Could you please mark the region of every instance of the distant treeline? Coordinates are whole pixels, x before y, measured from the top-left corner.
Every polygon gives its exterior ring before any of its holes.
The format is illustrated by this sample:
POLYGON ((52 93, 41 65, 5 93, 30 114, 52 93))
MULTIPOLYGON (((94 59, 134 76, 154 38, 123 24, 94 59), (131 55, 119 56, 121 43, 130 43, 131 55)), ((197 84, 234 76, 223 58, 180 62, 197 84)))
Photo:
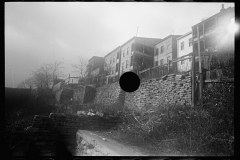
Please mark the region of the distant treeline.
POLYGON ((6 88, 5 86, 5 112, 7 112, 15 110, 19 110, 25 107, 28 103, 30 99, 31 95, 31 89, 27 89, 13 88, 6 88))

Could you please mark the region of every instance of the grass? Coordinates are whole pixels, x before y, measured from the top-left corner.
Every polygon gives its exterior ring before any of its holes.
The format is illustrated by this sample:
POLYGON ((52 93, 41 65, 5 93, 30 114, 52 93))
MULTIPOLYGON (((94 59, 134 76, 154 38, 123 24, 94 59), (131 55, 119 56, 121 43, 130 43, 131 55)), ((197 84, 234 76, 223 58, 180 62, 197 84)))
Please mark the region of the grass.
POLYGON ((153 156, 184 156, 188 154, 184 153, 186 154, 180 152, 175 149, 175 141, 171 139, 160 142, 161 141, 150 141, 152 140, 143 141, 139 139, 137 139, 133 136, 122 131, 116 130, 110 130, 106 131, 97 131, 95 132, 102 136, 116 141, 120 143, 135 149, 144 154, 144 155, 153 156))
POLYGON ((137 110, 130 110, 125 107, 125 110, 121 113, 122 123, 117 127, 119 128, 104 132, 102 131, 98 133, 104 135, 104 136, 129 146, 133 146, 139 149, 148 155, 176 155, 180 156, 184 155, 197 156, 229 156, 234 155, 234 119, 233 121, 234 113, 234 84, 217 84, 211 84, 211 87, 206 87, 204 91, 203 104, 202 106, 198 104, 193 108, 189 106, 163 105, 153 109, 154 111, 149 112, 150 105, 137 110))

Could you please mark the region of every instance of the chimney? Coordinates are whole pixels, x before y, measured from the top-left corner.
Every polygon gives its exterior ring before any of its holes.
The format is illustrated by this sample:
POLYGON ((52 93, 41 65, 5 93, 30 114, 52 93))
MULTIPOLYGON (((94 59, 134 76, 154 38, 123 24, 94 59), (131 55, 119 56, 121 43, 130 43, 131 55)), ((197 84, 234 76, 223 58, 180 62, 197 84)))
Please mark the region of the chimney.
POLYGON ((222 5, 222 9, 219 11, 221 12, 225 10, 224 5, 223 3, 222 5))

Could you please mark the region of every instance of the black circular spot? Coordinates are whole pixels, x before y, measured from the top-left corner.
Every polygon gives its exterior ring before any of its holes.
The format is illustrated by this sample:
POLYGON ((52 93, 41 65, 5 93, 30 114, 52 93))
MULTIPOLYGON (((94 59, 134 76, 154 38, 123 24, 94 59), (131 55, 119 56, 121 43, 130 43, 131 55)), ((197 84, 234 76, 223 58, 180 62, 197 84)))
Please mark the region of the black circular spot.
POLYGON ((133 92, 137 90, 139 88, 140 84, 140 80, 138 76, 138 75, 133 72, 126 72, 122 74, 119 80, 120 87, 126 92, 133 92))

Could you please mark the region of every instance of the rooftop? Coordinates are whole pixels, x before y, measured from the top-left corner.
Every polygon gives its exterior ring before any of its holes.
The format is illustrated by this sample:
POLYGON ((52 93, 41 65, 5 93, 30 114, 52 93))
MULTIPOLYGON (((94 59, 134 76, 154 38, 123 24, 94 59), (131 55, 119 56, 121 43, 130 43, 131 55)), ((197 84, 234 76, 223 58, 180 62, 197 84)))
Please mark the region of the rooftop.
POLYGON ((225 9, 222 8, 221 11, 206 19, 192 26, 192 28, 196 27, 196 26, 209 20, 217 16, 219 16, 226 13, 231 11, 236 9, 234 8, 236 7, 230 7, 232 6, 229 7, 225 9))
POLYGON ((181 36, 183 35, 170 35, 168 36, 161 40, 162 41, 156 44, 156 45, 166 40, 171 37, 176 38, 177 38, 181 36))
POLYGON ((119 46, 113 50, 103 57, 105 58, 109 55, 121 47, 119 46))
POLYGON ((178 40, 192 33, 192 31, 189 32, 177 38, 177 40, 178 40))
POLYGON ((92 59, 97 58, 102 58, 104 57, 94 56, 90 59, 89 58, 89 63, 92 59))
POLYGON ((154 43, 158 44, 156 43, 160 43, 158 42, 162 40, 161 39, 155 38, 141 37, 137 37, 135 36, 133 37, 127 41, 123 44, 122 43, 121 47, 128 43, 134 39, 136 38, 136 39, 140 40, 144 40, 157 41, 154 43))

